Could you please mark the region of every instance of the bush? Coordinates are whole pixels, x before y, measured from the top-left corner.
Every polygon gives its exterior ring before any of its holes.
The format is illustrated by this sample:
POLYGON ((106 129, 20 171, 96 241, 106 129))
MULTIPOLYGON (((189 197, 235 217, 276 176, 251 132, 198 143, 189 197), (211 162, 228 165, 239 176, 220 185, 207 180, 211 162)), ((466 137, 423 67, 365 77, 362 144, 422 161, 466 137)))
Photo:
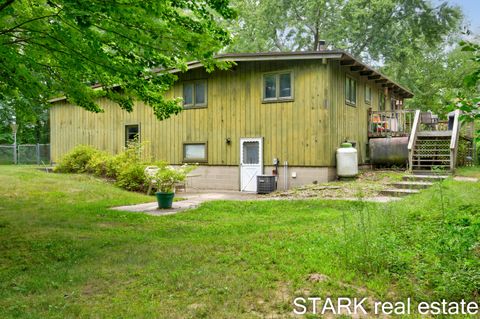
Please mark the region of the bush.
POLYGON ((87 172, 87 167, 90 160, 94 157, 99 156, 100 151, 99 151, 92 147, 87 145, 78 145, 71 151, 64 156, 57 165, 54 170, 55 172, 68 173, 83 173, 87 172))
POLYGON ((100 177, 114 177, 112 176, 108 176, 109 174, 109 164, 112 160, 112 156, 108 154, 105 152, 98 151, 92 155, 90 159, 86 165, 86 169, 85 170, 86 172, 94 175, 100 177))
POLYGON ((158 191, 168 193, 174 191, 175 184, 181 182, 185 181, 187 174, 196 168, 198 166, 190 166, 185 164, 179 168, 175 168, 170 166, 160 167, 159 171, 153 176, 148 179, 155 183, 158 191))
POLYGON ((144 191, 148 182, 144 172, 145 168, 150 165, 158 166, 162 170, 166 169, 167 163, 158 161, 153 163, 143 161, 142 156, 144 149, 145 143, 131 142, 127 147, 124 152, 114 156, 86 145, 79 145, 63 157, 59 163, 55 168, 55 172, 70 173, 88 173, 100 177, 104 177, 111 178, 116 180, 115 185, 124 189, 131 191, 144 191))
POLYGON ((131 164, 127 166, 123 166, 117 177, 115 185, 124 189, 131 191, 144 191, 147 181, 144 171, 145 165, 137 163, 131 164))

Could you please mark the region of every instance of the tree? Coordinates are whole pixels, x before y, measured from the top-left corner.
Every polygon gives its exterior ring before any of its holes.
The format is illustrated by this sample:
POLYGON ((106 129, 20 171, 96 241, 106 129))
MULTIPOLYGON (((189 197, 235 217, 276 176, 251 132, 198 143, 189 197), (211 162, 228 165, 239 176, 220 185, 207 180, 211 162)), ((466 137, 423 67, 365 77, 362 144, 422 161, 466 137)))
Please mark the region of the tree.
POLYGON ((172 85, 176 77, 166 70, 174 68, 185 69, 187 60, 202 60, 210 69, 216 65, 212 55, 230 41, 229 34, 219 26, 219 22, 235 17, 235 12, 228 6, 228 0, 206 0, 202 1, 166 0, 161 1, 145 0, 35 0, 3 0, 0 5, 0 102, 3 106, 16 105, 18 111, 34 113, 36 108, 45 104, 48 99, 57 94, 65 95, 69 101, 93 112, 103 111, 95 101, 100 97, 105 97, 115 102, 125 110, 132 111, 135 98, 141 100, 153 108, 155 115, 162 120, 182 110, 178 100, 166 100, 163 95, 172 85), (101 83, 103 90, 94 90, 91 85, 101 83))
POLYGON ((411 109, 420 109, 425 111, 430 110, 439 115, 446 115, 448 110, 446 107, 450 104, 451 100, 457 96, 459 92, 472 91, 465 86, 463 78, 471 72, 473 65, 471 52, 462 51, 460 47, 452 47, 451 51, 440 48, 436 50, 426 48, 414 54, 412 53, 407 63, 392 61, 383 67, 382 71, 403 84, 415 93, 414 98, 406 100, 406 106, 411 109))
POLYGON ((234 2, 239 8, 239 22, 231 28, 236 39, 229 49, 233 51, 242 51, 250 49, 255 42, 259 51, 319 50, 319 40, 326 40, 330 46, 347 50, 368 60, 386 63, 390 61, 404 61, 409 58, 411 52, 424 48, 425 44, 429 47, 437 47, 449 33, 457 29, 462 18, 461 9, 449 5, 445 2, 434 8, 429 0, 283 0, 276 1, 272 0, 257 1, 252 0, 235 0, 234 2))
MULTIPOLYGON (((460 44, 463 51, 472 53, 473 55, 471 59, 474 64, 471 70, 472 71, 463 78, 467 89, 459 93, 457 97, 453 102, 451 106, 452 109, 459 109, 463 112, 462 117, 462 121, 469 122, 475 121, 480 122, 480 44, 474 42, 462 41, 460 44)), ((480 143, 480 130, 477 130, 476 135, 476 141, 480 143)))

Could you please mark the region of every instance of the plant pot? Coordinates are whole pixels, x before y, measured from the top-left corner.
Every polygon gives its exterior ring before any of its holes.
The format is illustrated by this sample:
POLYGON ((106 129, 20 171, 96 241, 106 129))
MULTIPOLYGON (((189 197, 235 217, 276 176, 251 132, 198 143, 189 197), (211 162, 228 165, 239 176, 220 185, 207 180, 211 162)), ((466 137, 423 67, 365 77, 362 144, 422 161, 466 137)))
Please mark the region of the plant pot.
POLYGON ((172 208, 173 199, 175 194, 176 193, 170 192, 158 192, 154 193, 156 194, 158 205, 159 208, 162 209, 172 208))

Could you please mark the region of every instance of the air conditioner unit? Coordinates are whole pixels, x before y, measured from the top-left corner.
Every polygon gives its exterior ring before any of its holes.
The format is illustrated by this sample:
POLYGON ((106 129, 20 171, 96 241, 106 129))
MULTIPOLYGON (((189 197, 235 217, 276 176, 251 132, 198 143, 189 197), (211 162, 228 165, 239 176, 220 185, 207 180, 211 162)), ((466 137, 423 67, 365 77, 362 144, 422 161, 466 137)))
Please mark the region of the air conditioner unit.
POLYGON ((267 194, 275 191, 276 189, 276 176, 264 175, 258 175, 257 178, 257 193, 260 194, 267 194))

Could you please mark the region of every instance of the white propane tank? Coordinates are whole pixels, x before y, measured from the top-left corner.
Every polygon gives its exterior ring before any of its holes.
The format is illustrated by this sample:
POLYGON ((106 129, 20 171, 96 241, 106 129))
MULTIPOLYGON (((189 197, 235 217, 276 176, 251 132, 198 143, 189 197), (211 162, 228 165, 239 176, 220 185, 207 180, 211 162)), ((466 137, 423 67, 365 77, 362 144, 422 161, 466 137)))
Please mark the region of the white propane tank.
POLYGON ((338 148, 336 152, 337 168, 337 173, 338 177, 355 177, 358 173, 358 162, 357 149, 353 148, 351 143, 342 143, 340 148, 338 148))

